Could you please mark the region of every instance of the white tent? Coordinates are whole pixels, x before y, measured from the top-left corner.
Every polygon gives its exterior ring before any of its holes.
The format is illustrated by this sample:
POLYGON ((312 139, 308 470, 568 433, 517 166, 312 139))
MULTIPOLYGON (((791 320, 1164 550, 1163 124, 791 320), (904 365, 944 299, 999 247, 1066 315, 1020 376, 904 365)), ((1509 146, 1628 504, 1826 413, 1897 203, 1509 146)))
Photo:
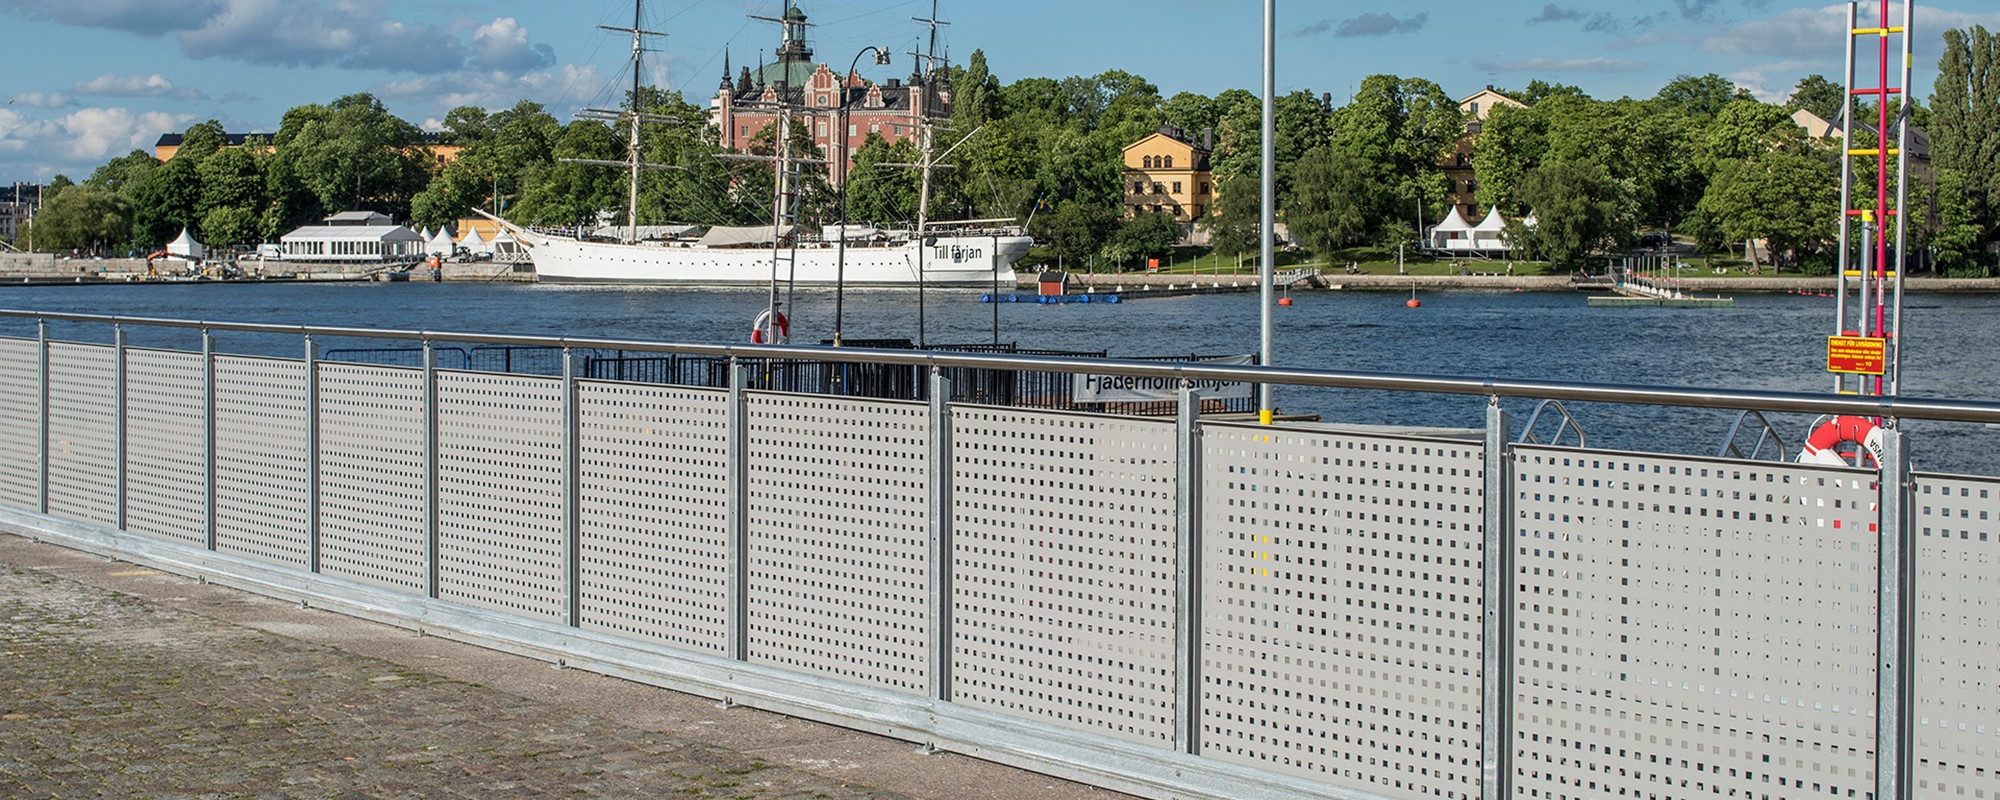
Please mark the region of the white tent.
POLYGON ((420 230, 420 234, 424 240, 427 243, 432 239, 434 235, 432 231, 426 226, 420 230))
POLYGON ((455 244, 448 228, 441 228, 432 236, 427 237, 427 243, 426 248, 429 253, 447 256, 452 255, 455 251, 455 244))
POLYGON ((1472 227, 1459 213, 1456 207, 1452 207, 1444 220, 1431 229, 1428 242, 1431 248, 1445 250, 1459 250, 1470 249, 1472 227))
POLYGON ((1472 248, 1478 250, 1505 250, 1510 248, 1505 239, 1506 224, 1496 205, 1480 223, 1472 228, 1472 248))
POLYGON ((505 261, 517 259, 525 255, 525 251, 519 242, 510 232, 503 228, 496 235, 491 244, 491 248, 497 259, 505 261))
POLYGON ((192 237, 188 229, 184 227, 178 238, 166 246, 166 251, 169 255, 191 260, 197 260, 205 257, 205 247, 192 237))
POLYGON ((494 252, 492 244, 485 239, 476 227, 468 232, 459 244, 471 253, 483 253, 490 254, 494 252))

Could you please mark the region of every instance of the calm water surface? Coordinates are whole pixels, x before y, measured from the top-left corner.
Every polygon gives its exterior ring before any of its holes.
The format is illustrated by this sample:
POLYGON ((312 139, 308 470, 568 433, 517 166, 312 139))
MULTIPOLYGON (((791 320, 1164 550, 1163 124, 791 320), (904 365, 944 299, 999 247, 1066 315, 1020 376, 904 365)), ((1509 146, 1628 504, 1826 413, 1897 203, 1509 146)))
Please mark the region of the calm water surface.
MULTIPOLYGON (((1421 309, 1406 309, 1407 294, 1359 292, 1294 293, 1295 305, 1277 313, 1278 364, 1342 370, 1716 388, 1824 392, 1832 387, 1824 368, 1824 337, 1832 326, 1832 299, 1786 295, 1741 294, 1729 309, 1593 309, 1580 294, 1497 292, 1424 293, 1421 309)), ((396 284, 0 287, 0 307, 172 318, 701 342, 743 342, 766 297, 763 291, 561 287, 517 284, 396 284)), ((1108 352, 1115 357, 1256 352, 1258 344, 1257 296, 1236 294, 1084 305, 999 304, 996 338, 1028 347, 1108 352)), ((1991 400, 2000 366, 2000 296, 1917 294, 1910 297, 1905 318, 1905 396, 1991 400)), ((1594 447, 1714 455, 1735 415, 1717 412, 1585 404, 1571 407, 1594 447)), ((1479 427, 1483 399, 1280 388, 1279 407, 1347 422, 1479 427)), ((1920 468, 2000 476, 2000 431, 1975 425, 1912 422, 1913 450, 1920 468)), ((848 291, 843 332, 847 338, 919 338, 918 294, 913 291, 848 291)), ((980 303, 977 292, 933 291, 923 297, 924 338, 933 343, 991 342, 996 336, 994 307, 980 303)), ((831 290, 799 290, 791 303, 794 341, 805 343, 832 337, 835 297, 831 290)), ((220 342, 225 351, 293 353, 295 343, 235 335, 220 342)), ((1811 418, 1772 417, 1790 448, 1797 449, 1811 418)), ((62 326, 55 333, 65 338, 105 340, 103 330, 62 326)), ((187 346, 184 335, 152 333, 134 343, 187 346)), ((33 329, 10 323, 0 330, 18 336, 33 329)), ((1532 405, 1508 403, 1523 418, 1532 405)))

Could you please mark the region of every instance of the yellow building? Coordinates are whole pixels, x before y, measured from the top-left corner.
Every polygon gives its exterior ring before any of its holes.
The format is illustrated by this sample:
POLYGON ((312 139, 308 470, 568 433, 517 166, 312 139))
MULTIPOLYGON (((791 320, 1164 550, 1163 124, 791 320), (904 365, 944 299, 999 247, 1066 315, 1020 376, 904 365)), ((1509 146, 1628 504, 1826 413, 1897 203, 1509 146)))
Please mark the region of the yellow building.
POLYGON ((1490 84, 1485 89, 1459 101, 1458 105, 1466 118, 1466 131, 1459 139, 1451 152, 1446 154, 1440 164, 1450 185, 1448 201, 1465 219, 1477 219, 1481 216, 1476 197, 1478 183, 1473 164, 1473 156, 1484 121, 1495 107, 1506 106, 1526 109, 1526 105, 1498 92, 1490 84))
MULTIPOLYGON (((417 149, 423 153, 428 166, 434 173, 457 158, 462 149, 461 145, 444 143, 439 133, 425 132, 417 149)), ((276 134, 266 133, 234 134, 224 134, 224 148, 243 147, 253 139, 261 141, 260 154, 269 153, 276 134)), ((173 158, 184 143, 184 134, 163 134, 154 146, 154 156, 163 163, 173 158)))
POLYGON ((1160 130, 1124 148, 1124 214, 1129 219, 1141 213, 1170 213, 1179 223, 1188 224, 1214 213, 1215 199, 1210 162, 1212 142, 1197 142, 1178 128, 1163 126, 1160 130))

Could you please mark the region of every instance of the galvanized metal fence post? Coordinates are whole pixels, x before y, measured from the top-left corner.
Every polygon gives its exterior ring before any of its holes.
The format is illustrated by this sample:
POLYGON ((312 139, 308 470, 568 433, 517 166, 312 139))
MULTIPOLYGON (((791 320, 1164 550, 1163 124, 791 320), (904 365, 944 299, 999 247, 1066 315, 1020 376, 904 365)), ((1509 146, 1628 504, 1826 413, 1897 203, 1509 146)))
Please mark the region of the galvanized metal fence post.
POLYGON ((1914 730, 1913 725, 1914 679, 1916 527, 1911 514, 1914 487, 1906 434, 1891 421, 1884 431, 1879 477, 1878 614, 1876 772, 1876 798, 1883 800, 1910 800, 1914 795, 1914 730))
POLYGON ((424 444, 424 573, 426 596, 437 599, 440 593, 439 433, 437 353, 432 341, 426 338, 422 341, 423 374, 424 444))
POLYGON ((952 699, 953 629, 952 625, 954 556, 952 514, 952 382, 942 369, 932 366, 930 377, 928 470, 929 601, 929 689, 932 700, 949 703, 952 699))
POLYGON ((317 573, 321 572, 322 492, 322 472, 320 430, 320 381, 317 349, 312 334, 304 333, 304 358, 306 405, 307 473, 307 499, 306 544, 309 571, 317 573))
POLYGON ((50 390, 50 345, 46 319, 37 317, 39 422, 38 445, 38 513, 47 514, 49 510, 50 464, 51 457, 50 440, 51 427, 50 390))
POLYGON ((113 323, 114 369, 114 407, 115 509, 115 527, 119 532, 128 528, 128 487, 129 483, 128 458, 128 401, 126 332, 122 324, 113 323))
POLYGON ((214 335, 208 327, 201 329, 204 412, 204 466, 205 470, 204 535, 206 549, 213 551, 217 549, 218 476, 217 461, 217 441, 218 423, 214 335))
POLYGON ((563 432, 562 498, 564 559, 567 604, 566 611, 567 625, 580 628, 582 583, 581 574, 580 507, 580 402, 576 358, 572 348, 565 346, 562 352, 563 381, 562 398, 563 432))
POLYGON ((741 661, 748 659, 749 552, 748 487, 748 447, 746 386, 749 368, 738 358, 731 357, 729 363, 729 382, 725 426, 727 457, 727 505, 728 529, 726 581, 727 585, 727 653, 730 658, 741 661))
POLYGON ((1203 556, 1200 525, 1201 456, 1199 395, 1190 382, 1182 380, 1177 418, 1177 509, 1175 619, 1175 750, 1194 755, 1200 755, 1202 676, 1201 563, 1203 556))
POLYGON ((1513 652, 1515 609, 1515 529, 1512 512, 1514 486, 1509 448, 1511 421, 1494 396, 1487 407, 1485 436, 1484 487, 1482 682, 1481 731, 1482 747, 1481 800, 1507 800, 1510 796, 1514 722, 1513 652))

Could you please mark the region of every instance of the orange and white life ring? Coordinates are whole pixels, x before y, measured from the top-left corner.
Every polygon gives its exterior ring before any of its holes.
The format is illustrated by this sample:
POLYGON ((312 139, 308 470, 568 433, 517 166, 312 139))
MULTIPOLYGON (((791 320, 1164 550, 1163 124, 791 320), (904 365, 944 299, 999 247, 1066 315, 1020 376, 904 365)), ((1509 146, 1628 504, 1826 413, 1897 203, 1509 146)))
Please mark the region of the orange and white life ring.
POLYGON ((789 340, 789 319, 782 313, 769 308, 761 312, 753 323, 751 334, 752 344, 769 344, 780 345, 787 344, 789 340))
POLYGON ((1880 464, 1884 454, 1883 431, 1873 420, 1864 417, 1838 416, 1820 425, 1812 432, 1797 460, 1801 463, 1813 463, 1831 465, 1872 467, 1880 464), (1844 444, 1855 450, 1852 459, 1839 448, 1844 444))

